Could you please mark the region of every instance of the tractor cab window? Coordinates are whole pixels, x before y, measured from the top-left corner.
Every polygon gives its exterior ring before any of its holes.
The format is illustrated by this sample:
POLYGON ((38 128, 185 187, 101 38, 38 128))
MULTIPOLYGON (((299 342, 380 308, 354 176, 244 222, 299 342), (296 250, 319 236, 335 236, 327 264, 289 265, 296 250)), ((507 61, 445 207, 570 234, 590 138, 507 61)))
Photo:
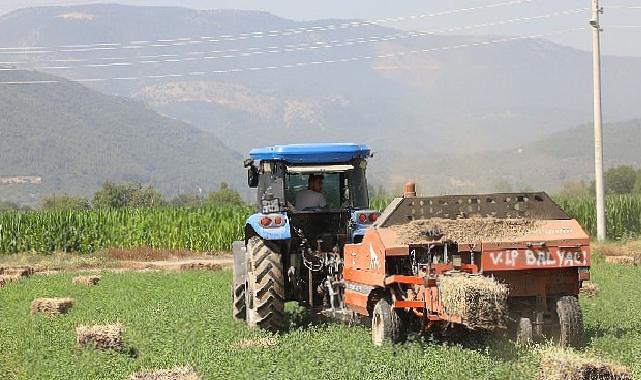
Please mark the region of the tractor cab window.
MULTIPOLYGON (((341 177, 342 177, 341 173, 323 173, 323 179, 322 194, 327 204, 326 209, 341 209, 341 177)), ((297 195, 301 192, 308 190, 308 181, 311 174, 295 173, 288 173, 286 178, 285 191, 287 201, 292 204, 298 211, 302 211, 296 203, 297 195)))

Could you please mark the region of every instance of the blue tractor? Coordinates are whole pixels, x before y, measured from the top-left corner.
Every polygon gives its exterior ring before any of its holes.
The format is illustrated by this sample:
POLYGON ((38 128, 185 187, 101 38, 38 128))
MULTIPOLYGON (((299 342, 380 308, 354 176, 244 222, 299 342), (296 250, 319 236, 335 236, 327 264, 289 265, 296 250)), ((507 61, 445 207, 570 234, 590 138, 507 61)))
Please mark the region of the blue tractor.
POLYGON ((367 159, 373 156, 366 145, 346 144, 308 144, 280 145, 252 150, 244 164, 248 171, 248 186, 257 189, 258 210, 246 220, 244 240, 233 244, 234 271, 232 290, 233 314, 236 319, 245 321, 249 326, 274 331, 285 329, 284 303, 294 301, 319 313, 335 313, 345 310, 342 295, 343 248, 345 244, 361 242, 365 232, 379 217, 379 211, 370 210, 366 174, 367 159))

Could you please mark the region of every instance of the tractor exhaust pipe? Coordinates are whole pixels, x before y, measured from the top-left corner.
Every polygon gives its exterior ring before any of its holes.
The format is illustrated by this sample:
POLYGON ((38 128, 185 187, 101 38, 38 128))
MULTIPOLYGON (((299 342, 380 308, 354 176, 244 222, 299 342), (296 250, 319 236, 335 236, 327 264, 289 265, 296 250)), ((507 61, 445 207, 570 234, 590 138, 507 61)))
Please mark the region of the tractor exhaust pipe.
POLYGON ((407 182, 404 186, 404 189, 403 198, 415 198, 417 194, 416 191, 416 184, 417 183, 409 181, 411 182, 407 182))

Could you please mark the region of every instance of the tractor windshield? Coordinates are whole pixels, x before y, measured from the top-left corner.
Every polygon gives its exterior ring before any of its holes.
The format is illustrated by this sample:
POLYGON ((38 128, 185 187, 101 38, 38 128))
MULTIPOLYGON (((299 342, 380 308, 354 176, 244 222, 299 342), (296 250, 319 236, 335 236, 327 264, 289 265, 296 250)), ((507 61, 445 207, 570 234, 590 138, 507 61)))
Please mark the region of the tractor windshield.
POLYGON ((351 165, 333 165, 331 166, 310 166, 304 167, 300 166, 292 167, 288 167, 285 179, 285 199, 299 211, 303 211, 296 203, 297 197, 301 192, 310 191, 309 186, 310 176, 322 177, 322 185, 319 192, 327 205, 324 209, 335 210, 349 208, 368 208, 367 184, 365 178, 365 170, 359 166, 351 165))

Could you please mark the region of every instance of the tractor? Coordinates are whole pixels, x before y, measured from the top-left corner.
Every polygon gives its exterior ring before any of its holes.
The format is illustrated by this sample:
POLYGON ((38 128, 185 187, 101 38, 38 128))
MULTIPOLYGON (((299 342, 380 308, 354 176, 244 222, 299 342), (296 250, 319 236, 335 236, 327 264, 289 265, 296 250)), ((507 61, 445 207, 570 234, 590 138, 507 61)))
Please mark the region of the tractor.
POLYGON ((251 327, 277 332, 286 329, 285 302, 293 301, 311 310, 313 314, 351 323, 371 323, 373 344, 401 343, 410 331, 426 332, 458 325, 472 326, 465 315, 457 314, 445 298, 442 286, 447 278, 458 275, 495 281, 510 290, 505 304, 510 315, 491 329, 511 331, 519 341, 526 341, 539 337, 551 337, 564 346, 579 345, 583 334, 582 315, 577 296, 584 280, 589 280, 590 254, 589 238, 576 221, 571 219, 544 193, 511 193, 418 197, 414 183, 408 183, 402 196, 393 200, 383 212, 370 209, 366 174, 367 160, 373 156, 368 146, 356 144, 293 144, 254 149, 244 164, 247 170, 249 187, 257 189, 258 211, 246 220, 243 240, 233 243, 233 281, 232 288, 233 316, 251 327), (500 236, 490 239, 479 236, 468 240, 442 238, 440 231, 423 231, 430 241, 407 241, 399 228, 421 221, 452 222, 484 218, 492 223, 530 220, 536 222, 536 229, 522 231, 518 236, 500 236), (322 202, 309 208, 298 195, 310 191, 312 180, 322 179, 322 202))

